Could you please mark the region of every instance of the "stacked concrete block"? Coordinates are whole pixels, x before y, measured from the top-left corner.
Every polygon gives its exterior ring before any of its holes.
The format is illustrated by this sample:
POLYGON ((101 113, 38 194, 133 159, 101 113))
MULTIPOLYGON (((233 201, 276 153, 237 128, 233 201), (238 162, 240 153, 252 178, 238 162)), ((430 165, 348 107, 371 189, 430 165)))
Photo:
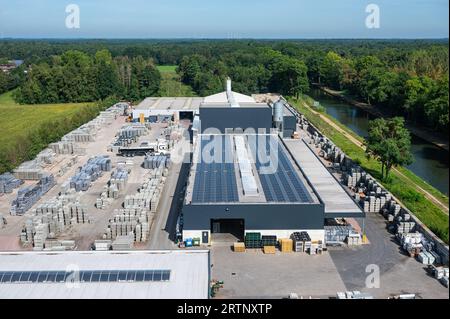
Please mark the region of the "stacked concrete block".
POLYGON ((49 144, 49 147, 57 154, 64 154, 62 155, 69 154, 73 154, 74 152, 74 148, 75 144, 72 142, 64 141, 61 141, 57 142, 49 144))
POLYGON ((169 157, 164 155, 147 155, 144 160, 143 167, 146 169, 154 169, 162 167, 167 168, 171 167, 170 166, 171 162, 169 157))
POLYGON ((114 218, 110 220, 104 236, 107 239, 115 239, 116 237, 126 235, 132 233, 134 237, 134 241, 138 242, 142 242, 146 241, 148 236, 152 219, 152 214, 148 210, 140 208, 134 208, 132 209, 122 209, 114 211, 114 218))
POLYGON ((422 234, 418 232, 414 232, 416 233, 397 233, 397 237, 403 249, 412 257, 418 256, 421 252, 422 252, 425 240, 422 234))
POLYGON ((36 185, 26 187, 19 189, 18 193, 17 198, 12 201, 11 207, 10 211, 11 215, 23 215, 27 211, 46 193, 56 184, 55 180, 53 175, 49 174, 45 174, 39 181, 36 185))
POLYGON ((44 174, 43 167, 42 163, 40 163, 36 160, 31 160, 33 161, 28 161, 23 163, 13 171, 14 176, 19 179, 26 180, 38 180, 42 178, 44 174))
POLYGON ((67 230, 67 228, 75 224, 89 223, 90 222, 86 207, 80 204, 78 195, 72 190, 70 193, 61 195, 51 199, 37 206, 33 213, 31 218, 26 221, 20 236, 22 243, 32 243, 37 251, 43 248, 45 240, 49 238, 53 238, 63 232, 67 230))
POLYGON ((12 193, 13 189, 17 188, 24 183, 22 180, 16 178, 13 174, 9 173, 5 173, 0 175, 0 193, 12 193))
POLYGON ((122 167, 118 167, 111 175, 111 179, 108 181, 109 186, 115 186, 115 187, 118 191, 122 191, 125 187, 128 180, 128 178, 129 172, 127 168, 122 167))
POLYGON ((133 249, 134 239, 134 235, 135 234, 131 233, 127 235, 116 236, 118 237, 112 242, 112 250, 120 250, 118 251, 125 250, 129 250, 133 249))
POLYGON ((91 185, 91 183, 98 179, 102 175, 104 171, 110 171, 112 168, 111 159, 107 156, 98 156, 89 159, 87 163, 71 178, 70 183, 70 187, 76 190, 77 192, 82 191, 87 191, 91 185))

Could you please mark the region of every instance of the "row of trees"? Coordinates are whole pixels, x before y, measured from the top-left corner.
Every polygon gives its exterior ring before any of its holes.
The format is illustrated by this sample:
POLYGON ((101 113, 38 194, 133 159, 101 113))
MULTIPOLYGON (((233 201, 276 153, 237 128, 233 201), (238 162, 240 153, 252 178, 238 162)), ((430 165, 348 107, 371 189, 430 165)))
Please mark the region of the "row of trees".
POLYGON ((189 85, 201 96, 212 94, 223 90, 223 80, 226 76, 230 76, 233 80, 234 84, 234 90, 247 94, 272 91, 287 95, 296 96, 309 90, 309 84, 307 76, 307 68, 304 62, 269 48, 261 48, 256 50, 253 54, 246 51, 239 51, 222 55, 220 58, 216 58, 210 59, 204 56, 197 54, 184 57, 181 62, 177 70, 180 75, 183 82, 189 85))
MULTIPOLYGON (((223 81, 226 76, 232 76, 235 90, 248 93, 275 91, 290 95, 296 95, 306 90, 305 70, 310 83, 320 83, 338 90, 343 90, 359 99, 383 108, 392 114, 404 116, 409 120, 440 130, 448 131, 448 40, 297 40, 285 41, 253 40, 178 40, 174 41, 157 40, 0 40, 0 57, 11 59, 24 59, 28 65, 42 65, 42 71, 55 68, 55 55, 61 57, 76 49, 91 57, 96 56, 96 52, 107 49, 112 54, 102 60, 107 62, 100 66, 93 58, 92 67, 102 70, 89 72, 91 76, 83 82, 90 81, 104 83, 102 88, 90 94, 99 97, 114 91, 125 97, 135 99, 141 97, 143 89, 146 95, 157 90, 146 85, 139 87, 142 82, 155 84, 156 72, 150 67, 144 71, 145 63, 151 64, 151 59, 157 64, 177 64, 184 83, 191 85, 198 95, 212 94, 223 89, 223 81), (131 65, 132 73, 142 73, 133 79, 129 74, 131 65), (141 77, 153 80, 140 81, 141 77), (108 75, 108 67, 114 71, 108 75)), ((58 84, 68 76, 55 71, 55 75, 59 77, 58 84)), ((39 86, 29 85, 26 91, 39 91, 39 86)), ((69 91, 61 100, 72 99, 73 95, 69 91)), ((76 83, 84 83, 76 77, 76 83)))
POLYGON ((139 56, 135 58, 121 57, 113 58, 108 50, 99 50, 92 56, 80 51, 70 50, 59 56, 52 56, 50 62, 44 62, 31 65, 28 70, 28 75, 14 95, 17 102, 25 104, 59 103, 74 102, 84 102, 104 99, 109 96, 115 96, 131 100, 137 100, 149 96, 154 95, 158 92, 161 78, 160 74, 151 59, 145 59, 139 56))
POLYGON ((0 94, 1 94, 12 89, 16 87, 20 84, 24 77, 24 67, 20 67, 15 69, 8 73, 1 71, 0 72, 0 94))
POLYGON ((344 57, 331 51, 324 55, 311 58, 308 62, 310 80, 337 90, 345 90, 359 99, 363 99, 368 103, 382 107, 391 114, 398 115, 404 115, 408 120, 441 130, 449 130, 448 73, 448 58, 443 57, 440 51, 432 49, 428 52, 424 50, 413 51, 408 57, 407 62, 392 66, 373 55, 369 55, 354 57, 344 57))

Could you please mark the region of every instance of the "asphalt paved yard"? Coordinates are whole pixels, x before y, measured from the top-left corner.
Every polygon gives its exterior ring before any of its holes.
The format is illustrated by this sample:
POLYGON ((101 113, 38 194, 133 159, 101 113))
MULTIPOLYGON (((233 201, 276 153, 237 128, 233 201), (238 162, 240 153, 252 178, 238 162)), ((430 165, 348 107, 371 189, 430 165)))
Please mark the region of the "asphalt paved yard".
POLYGON ((418 298, 449 298, 448 290, 436 280, 428 275, 424 266, 415 259, 405 255, 395 240, 394 236, 386 230, 386 220, 379 214, 369 213, 366 218, 365 228, 370 244, 354 248, 333 248, 329 249, 329 253, 340 275, 348 290, 358 290, 367 292, 377 298, 386 298, 392 295, 408 293, 415 293, 418 298), (371 264, 378 265, 380 272, 380 288, 366 288, 366 279, 369 273, 366 273, 366 267, 371 264))
POLYGON ((417 298, 432 299, 440 298, 445 299, 449 298, 448 290, 436 280, 428 275, 424 266, 415 259, 405 255, 396 242, 394 236, 385 229, 386 223, 383 217, 378 214, 367 214, 365 228, 370 244, 356 247, 348 247, 330 248, 321 255, 312 256, 304 253, 284 253, 278 252, 274 255, 266 255, 261 252, 249 251, 242 253, 234 253, 229 244, 221 243, 211 246, 212 279, 224 281, 224 287, 218 293, 217 298, 285 298, 293 292, 305 298, 329 298, 335 297, 338 291, 352 291, 357 290, 368 293, 375 298, 385 299, 393 295, 415 293, 417 298), (365 271, 368 265, 378 265, 380 275, 379 288, 366 288, 366 279, 371 273, 365 271))
POLYGON ((220 289, 217 298, 287 298, 291 292, 307 298, 326 298, 330 296, 335 296, 337 291, 345 291, 345 287, 328 253, 313 256, 302 253, 284 253, 278 252, 274 255, 266 255, 262 252, 248 251, 244 253, 234 253, 228 245, 220 245, 211 247, 212 279, 224 280, 224 287, 220 289))

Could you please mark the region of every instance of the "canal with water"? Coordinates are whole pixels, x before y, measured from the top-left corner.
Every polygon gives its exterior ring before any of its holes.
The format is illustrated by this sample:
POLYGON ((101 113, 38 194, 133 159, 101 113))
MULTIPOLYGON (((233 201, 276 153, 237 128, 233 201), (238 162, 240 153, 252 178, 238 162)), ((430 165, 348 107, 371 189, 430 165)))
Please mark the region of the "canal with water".
MULTIPOLYGON (((442 192, 449 195, 449 152, 430 143, 412 134, 412 143, 411 148, 414 158, 414 162, 407 167, 417 175, 442 192)), ((318 89, 314 89, 308 94, 314 99, 319 102, 325 108, 327 113, 352 130, 359 135, 365 137, 367 136, 369 120, 375 118, 364 110, 342 101, 325 93, 318 89)))

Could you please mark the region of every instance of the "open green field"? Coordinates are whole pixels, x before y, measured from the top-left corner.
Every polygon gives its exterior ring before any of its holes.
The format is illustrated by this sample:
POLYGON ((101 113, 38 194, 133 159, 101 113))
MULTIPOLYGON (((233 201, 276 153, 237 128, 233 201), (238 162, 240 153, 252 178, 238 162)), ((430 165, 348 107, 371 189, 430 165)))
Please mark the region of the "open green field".
POLYGON ((157 68, 161 73, 175 73, 177 66, 178 65, 158 65, 157 68))
POLYGON ((25 136, 43 124, 74 115, 87 105, 84 103, 56 104, 30 105, 20 105, 14 102, 12 95, 12 91, 0 95, 0 129, 2 134, 0 134, 0 152, 3 150, 12 146, 16 143, 18 137, 25 136))
POLYGON ((0 95, 0 173, 10 170, 24 161, 32 158, 50 143, 59 140, 62 136, 95 116, 99 110, 99 106, 94 103, 78 103, 56 104, 30 105, 21 105, 16 103, 12 98, 13 91, 0 95))
MULTIPOLYGON (((441 239, 448 244, 449 240, 449 216, 435 204, 426 198, 413 187, 411 180, 407 180, 402 176, 394 171, 392 171, 389 180, 381 183, 395 196, 441 239)), ((320 130, 351 158, 360 164, 362 168, 372 175, 375 179, 380 180, 380 163, 375 160, 367 158, 364 150, 357 146, 333 127, 311 111, 301 103, 305 102, 311 107, 310 100, 306 97, 298 100, 290 98, 290 102, 303 114, 307 117, 310 122, 320 130)), ((402 167, 398 169, 410 178, 421 187, 432 192, 432 194, 436 194, 438 198, 444 202, 448 202, 448 198, 437 190, 423 181, 418 177, 408 170, 402 167)), ((320 113, 329 118, 350 134, 362 141, 362 138, 355 133, 324 113, 320 113)))
POLYGON ((161 80, 159 95, 163 97, 193 97, 197 95, 190 86, 186 85, 180 81, 180 77, 175 71, 178 66, 158 66, 159 71, 160 69, 162 79, 161 80))

